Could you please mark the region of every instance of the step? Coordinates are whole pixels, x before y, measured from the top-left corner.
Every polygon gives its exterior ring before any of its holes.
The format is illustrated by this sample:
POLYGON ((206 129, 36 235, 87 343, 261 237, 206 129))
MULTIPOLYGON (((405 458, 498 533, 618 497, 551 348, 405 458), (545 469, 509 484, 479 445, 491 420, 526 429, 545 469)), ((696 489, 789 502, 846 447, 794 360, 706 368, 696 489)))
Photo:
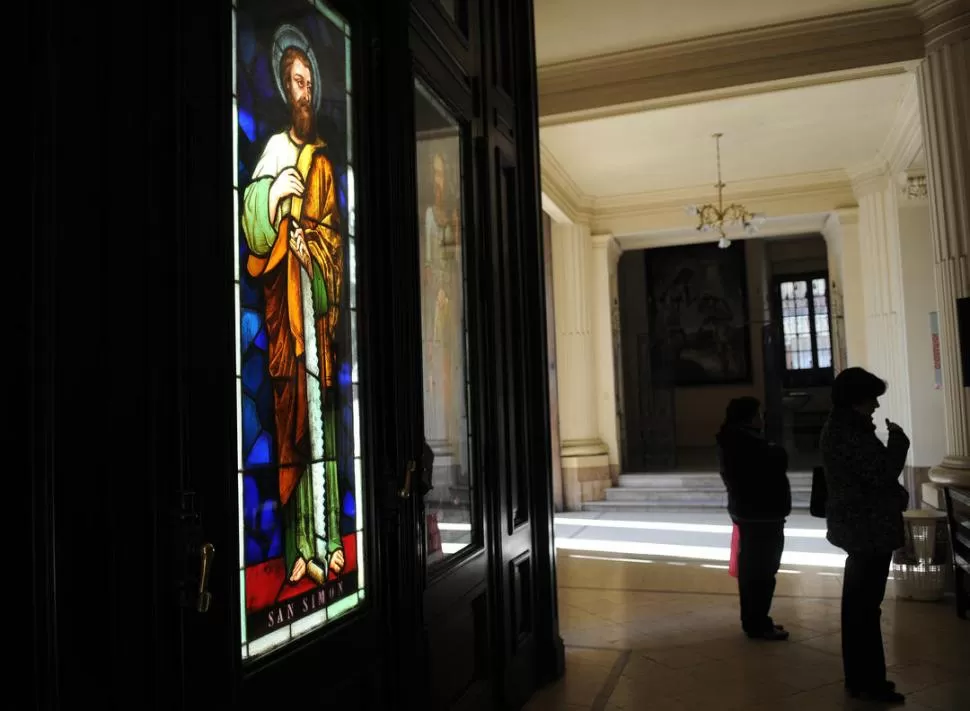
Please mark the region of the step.
MULTIPOLYGON (((718 473, 642 473, 620 474, 618 483, 620 487, 647 488, 655 488, 667 490, 693 490, 724 489, 723 481, 718 473)), ((787 475, 792 488, 805 487, 811 488, 812 476, 811 472, 792 472, 787 475)))
MULTIPOLYGON (((583 502, 582 510, 589 512, 623 512, 642 513, 664 511, 683 513, 699 513, 715 511, 726 511, 726 506, 722 503, 687 503, 661 500, 657 501, 606 501, 583 502)), ((808 500, 800 501, 796 499, 793 503, 793 512, 805 513, 809 507, 808 500)))
MULTIPOLYGON (((702 501, 720 502, 726 506, 727 502, 727 494, 723 487, 719 489, 699 490, 693 489, 689 490, 673 489, 664 490, 653 488, 611 487, 605 490, 606 499, 613 501, 679 501, 683 502, 702 501)), ((808 501, 811 493, 810 489, 798 487, 792 490, 792 499, 808 501)))

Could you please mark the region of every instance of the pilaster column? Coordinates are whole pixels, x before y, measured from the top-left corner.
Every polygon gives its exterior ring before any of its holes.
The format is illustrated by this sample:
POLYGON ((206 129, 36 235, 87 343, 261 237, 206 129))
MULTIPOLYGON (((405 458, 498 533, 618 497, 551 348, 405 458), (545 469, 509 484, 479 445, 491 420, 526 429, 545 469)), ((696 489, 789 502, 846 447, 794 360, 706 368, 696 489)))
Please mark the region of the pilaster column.
POLYGON ((564 505, 567 510, 579 510, 583 501, 600 499, 610 482, 608 449, 600 437, 596 398, 597 384, 594 342, 590 303, 590 270, 593 253, 589 228, 584 225, 556 223, 552 225, 553 286, 555 300, 560 432, 562 447, 564 505))
POLYGON ((844 367, 861 366, 867 362, 867 343, 864 292, 862 277, 862 261, 859 237, 859 210, 855 208, 839 209, 834 215, 838 222, 840 235, 842 330, 845 343, 844 367))
POLYGON ((931 475, 935 482, 962 478, 970 482, 970 390, 961 383, 961 359, 957 328, 956 299, 970 295, 970 140, 970 0, 929 0, 918 4, 923 23, 927 54, 917 71, 930 204, 931 230, 934 246, 934 269, 939 315, 945 415, 945 457, 931 475))
POLYGON ((855 177, 852 185, 859 204, 859 242, 866 327, 866 368, 889 382, 889 389, 881 401, 882 406, 874 421, 882 437, 887 436, 884 420, 888 418, 910 431, 908 352, 903 304, 903 287, 900 253, 897 192, 887 173, 877 168, 855 177))
POLYGON ((610 234, 592 237, 591 288, 590 297, 593 338, 597 417, 599 434, 608 451, 611 477, 615 480, 620 468, 618 385, 618 365, 620 354, 617 268, 622 249, 616 239, 610 234))
POLYGON ((848 353, 845 318, 843 262, 843 241, 842 226, 837 213, 831 213, 825 222, 822 233, 826 244, 829 281, 830 324, 832 339, 832 361, 834 372, 838 373, 847 367, 848 353))

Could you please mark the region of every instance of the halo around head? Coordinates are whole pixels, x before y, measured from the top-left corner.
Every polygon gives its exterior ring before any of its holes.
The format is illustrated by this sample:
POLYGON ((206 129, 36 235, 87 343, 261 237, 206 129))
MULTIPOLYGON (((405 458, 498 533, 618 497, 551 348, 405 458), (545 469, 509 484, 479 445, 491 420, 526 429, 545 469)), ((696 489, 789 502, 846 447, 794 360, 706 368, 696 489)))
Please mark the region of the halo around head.
POLYGON ((274 34, 272 50, 272 65, 275 81, 281 97, 285 103, 289 105, 289 100, 280 70, 282 58, 285 51, 291 47, 298 49, 304 53, 309 60, 313 84, 312 96, 314 114, 319 111, 321 92, 319 68, 315 56, 305 35, 297 28, 287 23, 279 27, 274 34))

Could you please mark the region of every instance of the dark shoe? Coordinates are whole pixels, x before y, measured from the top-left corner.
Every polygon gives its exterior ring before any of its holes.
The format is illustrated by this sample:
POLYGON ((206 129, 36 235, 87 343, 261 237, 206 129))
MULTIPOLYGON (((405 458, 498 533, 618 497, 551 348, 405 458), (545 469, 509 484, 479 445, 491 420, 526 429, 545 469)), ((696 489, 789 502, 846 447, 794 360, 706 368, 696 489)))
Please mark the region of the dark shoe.
POLYGON ((894 686, 890 686, 891 682, 887 682, 886 686, 873 690, 866 690, 848 689, 848 693, 852 698, 876 703, 896 705, 905 704, 906 700, 905 696, 895 691, 894 686))
MULTIPOLYGON (((896 687, 896 683, 892 681, 886 680, 880 689, 891 691, 895 691, 896 687)), ((847 683, 845 686, 846 691, 851 694, 858 693, 858 690, 851 688, 847 683)))
POLYGON ((789 639, 791 633, 773 626, 761 632, 748 632, 747 636, 752 639, 762 639, 768 641, 785 641, 789 639))

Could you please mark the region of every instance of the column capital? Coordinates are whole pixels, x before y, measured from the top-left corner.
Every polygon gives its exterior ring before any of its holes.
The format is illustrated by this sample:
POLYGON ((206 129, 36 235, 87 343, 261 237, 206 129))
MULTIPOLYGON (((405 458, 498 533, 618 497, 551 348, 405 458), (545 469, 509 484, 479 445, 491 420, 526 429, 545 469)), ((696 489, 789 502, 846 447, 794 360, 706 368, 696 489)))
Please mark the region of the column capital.
POLYGON ((923 26, 924 37, 927 53, 931 53, 939 49, 943 46, 970 39, 970 0, 914 0, 913 6, 923 26))
POLYGON ((611 233, 592 235, 592 245, 593 249, 606 249, 609 255, 617 259, 624 250, 616 238, 611 233))
POLYGON ((887 190, 890 185, 890 177, 887 164, 881 160, 876 160, 869 164, 848 172, 853 192, 858 199, 887 190))
POLYGON ((897 176, 897 181, 903 201, 903 205, 913 205, 925 203, 928 199, 928 186, 926 172, 921 170, 919 171, 908 171, 901 173, 897 176))
POLYGON ((930 480, 941 486, 970 487, 970 457, 960 456, 947 456, 940 465, 933 468, 930 473, 930 480))

